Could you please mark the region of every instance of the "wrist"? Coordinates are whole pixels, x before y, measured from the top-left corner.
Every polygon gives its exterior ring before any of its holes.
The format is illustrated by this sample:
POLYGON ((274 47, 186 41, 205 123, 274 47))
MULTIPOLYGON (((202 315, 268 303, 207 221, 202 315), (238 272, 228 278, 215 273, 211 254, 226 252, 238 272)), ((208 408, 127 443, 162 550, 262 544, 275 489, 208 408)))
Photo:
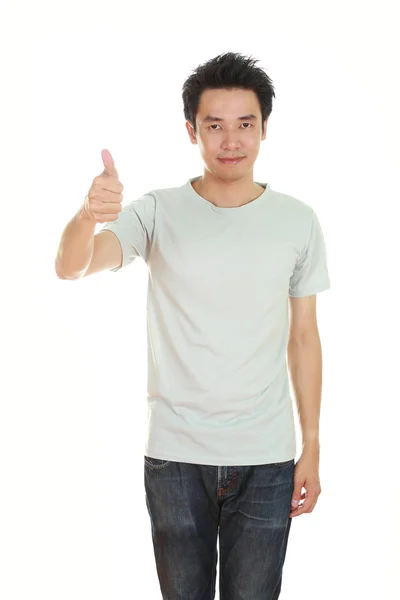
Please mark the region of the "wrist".
POLYGON ((75 219, 79 222, 87 222, 92 224, 96 224, 95 220, 90 214, 87 210, 85 204, 83 204, 79 209, 75 219))
POLYGON ((320 446, 319 436, 315 436, 308 438, 304 438, 302 443, 303 451, 312 450, 319 450, 320 446))

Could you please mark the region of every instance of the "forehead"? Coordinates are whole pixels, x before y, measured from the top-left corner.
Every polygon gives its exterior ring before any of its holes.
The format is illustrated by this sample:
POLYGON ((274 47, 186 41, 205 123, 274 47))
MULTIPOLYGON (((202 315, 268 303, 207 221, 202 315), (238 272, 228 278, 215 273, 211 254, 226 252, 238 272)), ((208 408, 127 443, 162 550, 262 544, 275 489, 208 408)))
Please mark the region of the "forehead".
POLYGON ((199 104, 197 117, 201 121, 205 116, 209 114, 227 119, 235 119, 239 116, 251 113, 258 115, 261 111, 259 105, 257 96, 253 90, 239 89, 207 89, 201 95, 199 104))

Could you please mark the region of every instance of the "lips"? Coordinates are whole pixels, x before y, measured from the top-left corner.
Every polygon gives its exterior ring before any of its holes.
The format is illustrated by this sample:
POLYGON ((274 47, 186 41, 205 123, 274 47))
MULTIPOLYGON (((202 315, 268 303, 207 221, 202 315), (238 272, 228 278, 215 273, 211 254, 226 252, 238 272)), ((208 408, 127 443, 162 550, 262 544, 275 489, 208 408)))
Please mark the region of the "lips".
POLYGON ((239 158, 231 159, 223 159, 219 158, 220 161, 225 164, 236 164, 241 161, 244 157, 237 157, 239 158))

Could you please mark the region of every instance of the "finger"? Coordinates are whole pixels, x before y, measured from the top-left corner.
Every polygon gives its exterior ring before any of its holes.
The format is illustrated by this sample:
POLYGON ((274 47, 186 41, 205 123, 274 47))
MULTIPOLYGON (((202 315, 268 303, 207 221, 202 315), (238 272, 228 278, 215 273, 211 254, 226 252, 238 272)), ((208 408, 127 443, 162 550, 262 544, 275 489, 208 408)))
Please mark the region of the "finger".
POLYGON ((304 512, 301 510, 297 509, 293 511, 289 514, 289 518, 293 518, 301 515, 304 512))
POLYGON ((115 181, 115 185, 112 185, 113 179, 103 177, 100 183, 96 183, 92 185, 91 192, 91 198, 96 198, 97 196, 100 200, 104 201, 105 197, 107 198, 106 202, 122 202, 123 196, 120 190, 120 186, 118 186, 118 182, 115 181), (111 192, 105 195, 104 192, 111 192))
POLYGON ((292 509, 298 508, 297 507, 299 502, 305 497, 305 496, 304 492, 303 495, 301 492, 302 486, 298 486, 298 488, 295 487, 294 492, 293 490, 291 505, 292 509))
POLYGON ((113 158, 111 154, 107 149, 103 149, 102 152, 101 151, 104 167, 104 173, 110 176, 117 177, 118 179, 118 173, 115 167, 115 166, 113 158))
POLYGON ((296 509, 292 509, 292 510, 289 516, 291 517, 294 516, 298 516, 304 513, 308 513, 312 512, 315 506, 317 501, 317 497, 314 497, 310 495, 307 496, 307 494, 302 494, 302 499, 305 497, 303 504, 299 505, 296 509))
POLYGON ((295 509, 292 509, 289 515, 289 517, 294 517, 299 516, 305 512, 304 509, 304 505, 299 505, 299 507, 295 509))
POLYGON ((107 212, 105 213, 114 212, 118 212, 122 211, 122 207, 120 202, 110 202, 108 198, 106 202, 97 197, 91 199, 90 205, 92 210, 96 212, 107 212))
MULTIPOLYGON (((293 507, 291 504, 291 511, 289 515, 289 517, 298 516, 304 512, 304 504, 305 503, 301 504, 297 507, 293 507)), ((304 500, 306 497, 306 493, 302 493, 301 498, 301 500, 304 500)))

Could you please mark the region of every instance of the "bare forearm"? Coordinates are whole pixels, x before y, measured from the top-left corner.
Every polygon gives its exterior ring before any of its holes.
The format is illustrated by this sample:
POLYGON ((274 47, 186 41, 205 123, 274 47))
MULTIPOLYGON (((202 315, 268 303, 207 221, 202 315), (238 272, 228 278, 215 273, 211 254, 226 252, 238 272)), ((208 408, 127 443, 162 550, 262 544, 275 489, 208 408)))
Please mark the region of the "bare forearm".
POLYGON ((91 260, 93 254, 94 238, 96 223, 84 216, 83 209, 80 209, 76 215, 69 222, 64 230, 61 238, 55 263, 56 274, 61 278, 70 279, 79 278, 86 270, 91 260))
POLYGON ((303 450, 309 448, 319 448, 319 426, 321 402, 322 380, 322 354, 320 338, 317 331, 302 340, 289 339, 288 348, 288 364, 289 372, 295 394, 295 398, 302 432, 303 444, 303 450))

